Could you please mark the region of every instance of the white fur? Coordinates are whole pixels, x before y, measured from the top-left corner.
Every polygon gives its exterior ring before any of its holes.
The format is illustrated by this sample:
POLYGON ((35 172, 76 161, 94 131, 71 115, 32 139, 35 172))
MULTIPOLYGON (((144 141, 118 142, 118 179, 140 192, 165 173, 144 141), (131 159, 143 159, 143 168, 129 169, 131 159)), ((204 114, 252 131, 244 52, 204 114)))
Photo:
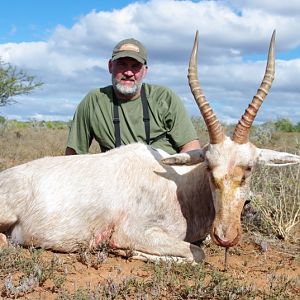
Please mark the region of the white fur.
MULTIPOLYGON (((188 235, 193 241, 205 237, 211 223, 210 219, 204 218, 200 228, 190 224, 198 224, 202 214, 207 215, 205 206, 188 223, 181 213, 186 210, 184 201, 195 201, 198 196, 194 192, 194 200, 190 199, 191 193, 186 191, 180 196, 181 204, 176 197, 178 189, 184 190, 183 185, 187 185, 189 174, 196 166, 186 166, 172 167, 161 164, 159 160, 167 154, 162 151, 158 151, 142 144, 132 144, 103 154, 51 157, 42 158, 4 171, 0 173, 0 202, 2 208, 0 212, 0 232, 8 231, 13 242, 28 245, 33 245, 61 251, 77 251, 81 244, 96 245, 104 241, 110 242, 112 247, 120 249, 134 249, 152 254, 183 257, 199 260, 203 259, 203 253, 200 248, 183 241, 188 235), (187 226, 195 229, 188 232, 187 226)), ((196 190, 200 189, 197 185, 190 184, 190 188, 196 190)))

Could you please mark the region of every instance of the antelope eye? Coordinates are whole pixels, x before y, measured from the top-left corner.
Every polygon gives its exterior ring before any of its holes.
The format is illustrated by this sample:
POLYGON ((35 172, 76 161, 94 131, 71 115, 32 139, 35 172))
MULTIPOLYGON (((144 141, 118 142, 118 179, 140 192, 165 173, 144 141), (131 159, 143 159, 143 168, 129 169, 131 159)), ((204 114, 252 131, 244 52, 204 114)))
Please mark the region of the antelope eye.
POLYGON ((247 166, 246 169, 247 172, 251 172, 252 170, 252 166, 247 166))

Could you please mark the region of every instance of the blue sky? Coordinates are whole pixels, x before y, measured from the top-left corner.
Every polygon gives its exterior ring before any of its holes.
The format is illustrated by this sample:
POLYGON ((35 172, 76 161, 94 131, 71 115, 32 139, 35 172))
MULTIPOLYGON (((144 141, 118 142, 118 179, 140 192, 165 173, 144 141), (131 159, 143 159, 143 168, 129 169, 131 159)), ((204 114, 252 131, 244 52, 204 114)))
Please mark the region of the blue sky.
POLYGON ((125 6, 132 1, 124 0, 111 1, 95 0, 54 0, 50 1, 28 0, 10 0, 10 1, 1 1, 0 24, 0 43, 17 42, 25 42, 47 40, 55 28, 59 24, 69 27, 73 25, 82 16, 93 10, 97 10, 110 11, 114 9, 119 9, 125 6))
POLYGON ((37 77, 45 83, 43 87, 28 95, 16 97, 18 103, 0 108, 0 114, 9 119, 30 120, 67 120, 71 119, 78 103, 90 89, 110 84, 110 76, 107 71, 107 65, 112 49, 117 42, 124 38, 135 37, 144 43, 149 53, 149 70, 146 81, 152 83, 168 86, 180 96, 191 115, 200 115, 190 92, 186 81, 187 65, 195 32, 198 28, 200 34, 199 55, 199 77, 206 95, 220 119, 225 122, 236 122, 251 100, 262 79, 269 42, 273 29, 276 29, 276 75, 271 91, 264 103, 256 119, 257 123, 280 118, 288 118, 294 122, 300 122, 300 37, 299 33, 300 15, 300 0, 289 0, 289 6, 282 1, 266 0, 181 1, 171 0, 129 1, 64 0, 56 1, 12 0, 1 3, 0 20, 0 58, 37 77))

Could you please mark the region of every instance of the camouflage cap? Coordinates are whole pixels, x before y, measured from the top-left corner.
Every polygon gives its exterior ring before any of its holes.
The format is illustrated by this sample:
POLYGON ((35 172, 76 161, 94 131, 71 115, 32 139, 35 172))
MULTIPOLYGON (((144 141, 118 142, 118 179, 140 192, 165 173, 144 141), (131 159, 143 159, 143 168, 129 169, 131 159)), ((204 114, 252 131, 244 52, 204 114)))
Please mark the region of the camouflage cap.
POLYGON ((130 57, 138 61, 143 64, 147 64, 147 52, 145 47, 138 40, 131 38, 130 39, 126 39, 121 41, 117 44, 113 50, 112 57, 112 61, 124 57, 130 57))

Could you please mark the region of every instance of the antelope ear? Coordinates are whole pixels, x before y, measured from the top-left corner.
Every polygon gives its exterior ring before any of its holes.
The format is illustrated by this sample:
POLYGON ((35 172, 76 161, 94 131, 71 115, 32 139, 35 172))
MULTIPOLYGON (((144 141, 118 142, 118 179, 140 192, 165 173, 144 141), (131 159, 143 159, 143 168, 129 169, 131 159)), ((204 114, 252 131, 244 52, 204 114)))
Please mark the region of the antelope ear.
POLYGON ((293 154, 266 149, 259 149, 258 162, 259 165, 276 166, 278 167, 290 165, 300 163, 300 156, 293 154))
POLYGON ((192 150, 185 153, 181 153, 175 154, 165 158, 161 159, 161 161, 163 164, 170 165, 193 165, 204 161, 204 155, 205 151, 201 149, 195 149, 197 150, 192 150))

